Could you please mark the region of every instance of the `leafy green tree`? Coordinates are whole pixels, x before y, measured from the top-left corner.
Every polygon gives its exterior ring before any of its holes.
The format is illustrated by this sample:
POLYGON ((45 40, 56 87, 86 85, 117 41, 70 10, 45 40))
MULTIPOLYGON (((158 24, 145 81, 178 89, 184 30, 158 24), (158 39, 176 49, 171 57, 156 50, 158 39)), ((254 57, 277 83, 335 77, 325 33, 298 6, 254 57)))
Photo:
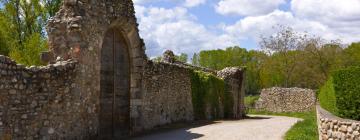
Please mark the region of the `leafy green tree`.
POLYGON ((1 54, 8 55, 20 63, 28 65, 40 65, 41 63, 39 55, 42 51, 46 50, 47 46, 47 39, 45 31, 45 26, 48 18, 54 15, 59 8, 61 4, 61 0, 48 0, 44 1, 40 0, 0 0, 1 5, 3 5, 0 10, 0 26, 0 46, 1 44, 0 52, 1 54))
POLYGON ((174 56, 176 57, 176 61, 177 59, 178 61, 186 63, 188 59, 188 55, 184 53, 182 53, 179 55, 174 56))
POLYGON ((279 32, 271 36, 266 38, 262 36, 262 40, 260 41, 260 45, 262 49, 268 52, 268 55, 273 55, 277 60, 274 66, 279 70, 283 76, 284 77, 282 77, 284 81, 281 85, 281 86, 288 87, 292 86, 292 77, 294 73, 294 70, 297 65, 297 59, 299 59, 299 55, 295 52, 301 46, 302 46, 305 41, 306 36, 296 32, 291 28, 287 27, 279 26, 279 32))
POLYGON ((360 66, 360 42, 356 43, 352 43, 351 45, 344 49, 344 61, 346 62, 344 62, 346 66, 360 66))
POLYGON ((46 16, 48 17, 53 17, 60 8, 61 5, 63 0, 45 0, 45 2, 44 0, 45 4, 46 16))

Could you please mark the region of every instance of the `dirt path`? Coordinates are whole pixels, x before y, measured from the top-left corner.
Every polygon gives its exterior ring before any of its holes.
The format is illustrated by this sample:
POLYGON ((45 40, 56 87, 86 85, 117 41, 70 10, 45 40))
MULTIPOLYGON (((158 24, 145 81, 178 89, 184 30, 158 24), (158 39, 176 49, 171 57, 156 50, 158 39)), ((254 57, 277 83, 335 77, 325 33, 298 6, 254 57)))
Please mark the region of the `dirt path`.
POLYGON ((166 132, 163 132, 134 138, 134 140, 189 140, 193 139, 204 140, 281 140, 285 134, 296 122, 301 121, 301 119, 288 117, 274 116, 255 115, 251 115, 252 118, 248 119, 241 120, 235 121, 219 121, 213 124, 208 125, 189 128, 178 129, 166 132))

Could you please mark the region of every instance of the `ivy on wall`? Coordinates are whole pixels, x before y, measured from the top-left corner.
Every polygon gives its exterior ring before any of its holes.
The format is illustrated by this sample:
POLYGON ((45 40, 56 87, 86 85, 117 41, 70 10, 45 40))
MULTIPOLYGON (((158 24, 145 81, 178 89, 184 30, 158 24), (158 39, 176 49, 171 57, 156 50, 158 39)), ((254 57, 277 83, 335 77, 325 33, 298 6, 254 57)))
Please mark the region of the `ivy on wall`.
POLYGON ((225 84, 224 80, 221 79, 211 74, 199 71, 192 71, 191 74, 192 101, 194 110, 195 119, 199 120, 202 119, 216 119, 224 116, 226 117, 231 115, 233 103, 233 99, 229 92, 226 92, 225 84))

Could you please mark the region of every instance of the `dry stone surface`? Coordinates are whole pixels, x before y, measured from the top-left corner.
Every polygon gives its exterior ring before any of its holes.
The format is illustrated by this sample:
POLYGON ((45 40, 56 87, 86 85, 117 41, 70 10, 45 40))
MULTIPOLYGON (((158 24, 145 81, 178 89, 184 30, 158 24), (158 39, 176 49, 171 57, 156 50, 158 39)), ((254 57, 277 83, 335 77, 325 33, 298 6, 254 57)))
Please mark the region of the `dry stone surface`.
POLYGON ((263 89, 261 93, 259 100, 256 102, 255 107, 258 110, 264 110, 274 112, 300 112, 307 111, 311 110, 314 106, 316 101, 315 93, 314 91, 310 89, 292 88, 283 88, 273 87, 275 88, 263 89))
POLYGON ((360 122, 355 120, 343 119, 335 116, 323 109, 319 106, 317 106, 318 126, 320 138, 322 140, 333 140, 337 139, 342 140, 360 140, 360 122))
MULTIPOLYGON (((77 62, 72 60, 62 61, 47 66, 37 67, 27 67, 15 63, 15 62, 4 56, 0 56, 0 139, 12 138, 13 139, 35 139, 46 138, 51 135, 55 135, 60 138, 64 137, 63 133, 69 133, 71 129, 73 134, 79 130, 77 128, 69 125, 70 124, 77 120, 79 125, 89 123, 89 122, 84 123, 80 118, 78 109, 81 102, 80 95, 75 93, 76 82, 75 84, 74 76, 77 70, 77 62)), ((89 106, 90 111, 93 110, 89 106)))
POLYGON ((236 119, 243 118, 245 115, 245 109, 244 100, 243 100, 245 96, 245 87, 244 83, 245 75, 245 71, 243 68, 233 67, 229 67, 217 72, 217 76, 225 80, 226 85, 225 87, 227 88, 226 91, 229 91, 231 94, 234 100, 234 103, 233 108, 231 113, 231 117, 234 118, 238 118, 236 119))

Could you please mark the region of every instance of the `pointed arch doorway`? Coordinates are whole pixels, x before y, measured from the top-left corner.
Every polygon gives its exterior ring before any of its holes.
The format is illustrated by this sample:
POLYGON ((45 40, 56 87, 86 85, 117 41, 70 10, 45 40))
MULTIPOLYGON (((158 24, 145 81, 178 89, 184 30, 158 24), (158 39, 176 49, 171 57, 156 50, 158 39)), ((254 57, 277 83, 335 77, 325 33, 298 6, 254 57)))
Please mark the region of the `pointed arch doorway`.
POLYGON ((130 58, 129 54, 128 47, 124 38, 121 34, 121 32, 114 29, 109 29, 104 36, 101 53, 101 67, 100 74, 101 72, 100 85, 100 103, 99 126, 99 134, 101 139, 116 139, 128 136, 130 132, 130 65, 130 58))

